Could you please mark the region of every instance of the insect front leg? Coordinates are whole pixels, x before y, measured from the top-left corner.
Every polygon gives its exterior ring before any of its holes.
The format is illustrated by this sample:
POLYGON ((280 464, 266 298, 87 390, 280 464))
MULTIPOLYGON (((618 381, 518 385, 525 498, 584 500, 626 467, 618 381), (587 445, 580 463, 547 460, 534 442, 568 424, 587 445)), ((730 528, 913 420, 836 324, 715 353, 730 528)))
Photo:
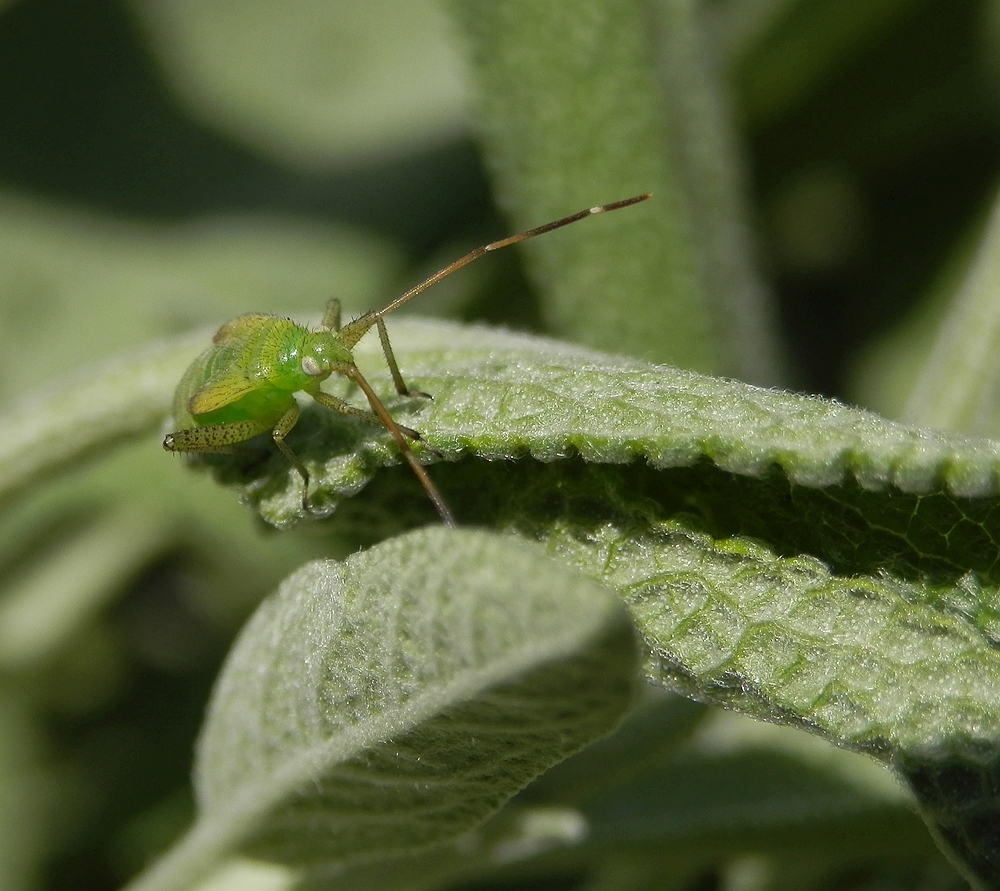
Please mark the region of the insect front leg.
MULTIPOLYGON (((381 427, 386 426, 382 418, 374 412, 358 408, 324 391, 318 391, 312 394, 314 400, 324 406, 340 413, 354 416, 381 427)), ((424 443, 419 432, 403 425, 395 424, 401 433, 409 438, 424 443)), ((424 446, 433 451, 429 446, 424 446)))
MULTIPOLYGON (((355 366, 344 366, 338 371, 359 384, 375 414, 380 421, 393 436, 404 458, 409 464, 435 506, 445 525, 453 527, 457 525, 450 509, 422 466, 417 460, 407 442, 405 435, 423 442, 422 438, 416 431, 400 427, 390 415, 367 381, 355 366)), ((424 443, 425 447, 439 457, 444 457, 441 453, 424 443)))
POLYGON ((421 391, 409 390, 401 374, 389 341, 386 327, 382 317, 377 317, 376 323, 381 344, 397 393, 406 396, 431 399, 430 394, 421 391))
POLYGON ((359 384, 375 411, 370 412, 357 408, 326 392, 318 390, 311 394, 318 403, 337 412, 358 417, 388 429, 397 443, 404 458, 408 462, 431 499, 444 523, 449 526, 455 526, 456 522, 449 508, 422 466, 417 461, 407 443, 406 438, 421 442, 426 449, 439 457, 443 458, 442 454, 427 444, 417 431, 399 424, 394 421, 358 370, 352 366, 345 366, 339 371, 359 384))

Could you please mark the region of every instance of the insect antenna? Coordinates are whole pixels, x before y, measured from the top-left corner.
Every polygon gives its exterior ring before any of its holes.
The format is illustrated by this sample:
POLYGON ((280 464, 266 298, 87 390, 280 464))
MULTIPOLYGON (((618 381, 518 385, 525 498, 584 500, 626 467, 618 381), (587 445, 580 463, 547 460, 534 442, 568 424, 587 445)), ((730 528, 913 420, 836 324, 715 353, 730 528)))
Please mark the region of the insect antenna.
POLYGON ((454 272, 484 255, 560 228, 588 217, 634 205, 650 198, 651 192, 625 199, 585 209, 560 219, 476 248, 407 291, 380 310, 365 314, 342 328, 339 333, 342 341, 350 349, 379 320, 454 272))
MULTIPOLYGON (((427 395, 408 390, 399 371, 382 321, 384 317, 449 275, 487 253, 507 247, 562 227, 591 216, 634 205, 651 197, 650 192, 607 204, 591 207, 554 221, 476 248, 404 293, 381 310, 367 313, 338 329, 337 338, 350 351, 371 327, 377 325, 384 353, 399 394, 427 395)), ((406 434, 393 419, 356 366, 350 365, 339 371, 355 382, 361 388, 373 410, 394 438, 402 454, 414 471, 446 525, 456 526, 453 515, 424 468, 415 457, 406 439, 407 435, 422 441, 418 433, 407 429, 406 434)), ((339 320, 339 303, 333 301, 328 306, 324 319, 324 327, 337 329, 339 320)))

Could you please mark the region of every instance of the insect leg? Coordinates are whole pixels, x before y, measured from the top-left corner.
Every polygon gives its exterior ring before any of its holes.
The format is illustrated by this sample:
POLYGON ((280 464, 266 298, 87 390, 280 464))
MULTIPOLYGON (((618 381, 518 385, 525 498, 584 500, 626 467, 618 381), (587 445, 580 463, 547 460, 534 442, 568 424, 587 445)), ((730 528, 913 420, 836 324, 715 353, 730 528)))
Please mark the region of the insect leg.
MULTIPOLYGON (((422 442, 420 435, 415 431, 402 427, 396 423, 358 369, 353 366, 346 366, 340 372, 357 383, 365 394, 373 410, 377 420, 392 434, 404 458, 408 462, 434 504, 444 523, 449 526, 457 526, 456 522, 449 508, 422 465, 417 460, 405 438, 407 436, 422 442)), ((350 410, 348 414, 354 414, 359 410, 350 410)), ((366 412, 361 412, 361 416, 367 416, 366 412)), ((427 446, 432 452, 439 453, 427 446)), ((350 409, 354 407, 345 406, 350 409)))
MULTIPOLYGON (((328 408, 337 412, 357 417, 379 426, 385 426, 382 418, 373 412, 358 408, 324 391, 318 391, 312 394, 315 401, 328 408)), ((404 435, 417 441, 422 441, 422 438, 418 432, 410 428, 401 425, 397 425, 404 435)))
POLYGON ((227 452, 230 446, 242 442, 267 431, 271 425, 257 421, 244 420, 217 425, 198 426, 167 434, 163 443, 163 448, 169 451, 192 452, 227 452))
POLYGON ((285 438, 298 421, 300 412, 296 404, 285 412, 274 426, 272 433, 272 437, 276 445, 289 461, 302 478, 304 484, 302 498, 303 511, 309 512, 307 504, 309 484, 309 476, 308 472, 297 456, 285 442, 285 438))
POLYGON ((327 302, 321 324, 321 326, 334 332, 339 332, 341 328, 341 301, 337 298, 332 298, 327 302))
POLYGON ((413 397, 432 398, 429 394, 421 391, 409 390, 400 372, 390 344, 384 321, 380 316, 376 321, 378 332, 384 355, 392 377, 397 393, 401 395, 413 397))

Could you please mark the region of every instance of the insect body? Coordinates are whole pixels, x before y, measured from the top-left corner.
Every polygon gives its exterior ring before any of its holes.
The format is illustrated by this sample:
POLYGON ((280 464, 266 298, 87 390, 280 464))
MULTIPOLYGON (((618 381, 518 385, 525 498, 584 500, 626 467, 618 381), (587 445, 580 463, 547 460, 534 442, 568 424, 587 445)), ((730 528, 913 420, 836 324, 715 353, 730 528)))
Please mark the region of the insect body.
POLYGON ((166 436, 162 445, 169 451, 196 452, 223 452, 260 434, 270 432, 275 443, 304 480, 303 508, 307 510, 309 473, 285 440, 300 416, 294 393, 302 391, 332 410, 364 419, 388 429, 446 524, 456 525, 450 509, 413 453, 406 439, 423 442, 418 432, 395 422, 356 366, 351 350, 370 328, 377 327, 385 358, 398 394, 428 398, 426 394, 408 389, 400 372, 387 335, 383 317, 443 278, 488 252, 502 248, 590 216, 647 200, 648 194, 585 210, 545 225, 475 249, 400 296, 379 312, 369 312, 341 327, 339 300, 329 301, 320 327, 311 329, 274 315, 256 313, 243 315, 223 325, 213 338, 213 344, 190 367, 176 388, 173 418, 179 430, 166 436), (320 384, 334 372, 353 380, 365 395, 372 411, 358 408, 320 389, 320 384))
MULTIPOLYGON (((304 480, 303 506, 308 492, 308 472, 284 439, 298 421, 299 409, 294 393, 304 391, 321 404, 341 413, 354 415, 388 428, 447 524, 454 522, 444 501, 406 443, 406 437, 420 441, 419 433, 394 422, 355 364, 350 350, 373 323, 383 332, 385 324, 370 314, 341 329, 339 301, 331 300, 319 328, 310 329, 284 318, 266 314, 245 314, 223 325, 213 338, 213 345, 190 366, 176 390, 173 417, 180 430, 166 436, 163 447, 170 451, 227 452, 234 445, 267 431, 304 480), (320 389, 320 384, 334 372, 354 380, 369 399, 373 412, 357 408, 320 389)), ((425 395, 406 388, 386 337, 382 342, 399 394, 415 396, 425 395)))

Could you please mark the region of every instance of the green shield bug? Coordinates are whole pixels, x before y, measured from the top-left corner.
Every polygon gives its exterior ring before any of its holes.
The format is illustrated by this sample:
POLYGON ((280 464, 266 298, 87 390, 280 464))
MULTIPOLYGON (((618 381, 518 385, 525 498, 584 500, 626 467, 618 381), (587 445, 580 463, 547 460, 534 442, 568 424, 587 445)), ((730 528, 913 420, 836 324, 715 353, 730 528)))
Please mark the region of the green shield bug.
POLYGON ((294 393, 303 391, 323 406, 386 427, 423 486, 445 524, 456 525, 452 513, 406 440, 421 442, 431 453, 438 454, 416 431, 396 423, 355 364, 351 350, 371 327, 377 328, 383 352, 397 392, 401 395, 429 398, 427 394, 408 388, 399 370, 384 323, 384 317, 442 279, 481 256, 591 216, 635 204, 651 197, 646 194, 588 209, 473 250, 401 295, 381 310, 369 312, 341 327, 340 300, 329 300, 320 327, 308 328, 283 317, 260 313, 245 314, 223 325, 214 336, 212 345, 190 366, 177 387, 172 418, 178 429, 164 438, 164 449, 176 452, 227 452, 237 444, 267 432, 304 481, 302 508, 307 511, 309 473, 285 440, 300 416, 294 393), (360 409, 322 390, 319 385, 333 373, 344 375, 360 387, 372 410, 360 409))

